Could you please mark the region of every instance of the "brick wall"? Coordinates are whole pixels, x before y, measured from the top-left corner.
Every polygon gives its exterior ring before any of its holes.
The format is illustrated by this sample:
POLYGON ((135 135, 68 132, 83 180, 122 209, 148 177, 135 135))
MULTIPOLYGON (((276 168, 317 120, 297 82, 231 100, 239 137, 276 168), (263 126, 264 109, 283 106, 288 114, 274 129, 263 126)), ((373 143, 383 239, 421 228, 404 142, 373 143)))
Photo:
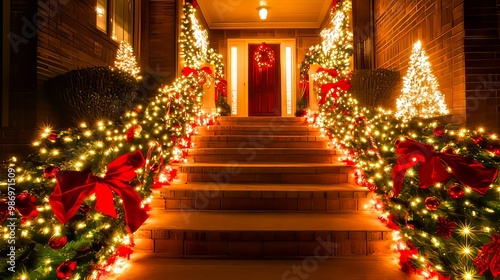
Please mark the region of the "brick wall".
POLYGON ((77 0, 51 1, 49 7, 44 3, 49 1, 38 1, 38 8, 39 18, 44 20, 39 22, 37 57, 38 92, 37 99, 37 124, 52 124, 56 127, 66 127, 70 124, 58 108, 54 106, 51 95, 44 90, 45 82, 51 78, 75 69, 97 66, 105 66, 113 64, 118 43, 96 27, 96 14, 95 9, 97 0, 86 1, 77 0))
POLYGON ((9 84, 8 126, 4 127, 0 127, 0 160, 15 155, 26 153, 29 149, 29 143, 33 136, 33 130, 36 125, 36 120, 34 116, 36 112, 36 68, 34 64, 36 60, 36 49, 37 45, 36 36, 37 29, 33 24, 33 17, 37 10, 37 5, 35 1, 23 0, 17 1, 10 1, 10 29, 9 34, 4 34, 4 38, 10 37, 10 47, 9 84))
POLYGON ((25 155, 32 152, 28 147, 35 137, 36 132, 41 126, 50 125, 57 129, 67 127, 69 123, 63 114, 53 105, 53 99, 45 90, 45 84, 48 79, 74 69, 96 66, 105 66, 113 63, 118 44, 96 27, 96 0, 87 1, 79 0, 37 1, 27 0, 11 1, 11 32, 20 35, 23 39, 22 43, 18 44, 19 50, 11 49, 9 122, 9 126, 2 129, 2 147, 0 151, 2 159, 14 155, 25 155))
POLYGON ((464 34, 464 0, 423 0, 419 1, 413 0, 374 0, 375 58, 376 67, 399 71, 405 76, 412 47, 417 40, 421 40, 427 52, 433 71, 440 85, 440 90, 445 96, 446 102, 456 122, 464 122, 466 112, 465 91, 464 34))
POLYGON ((466 86, 467 108, 467 123, 472 129, 481 126, 496 132, 500 132, 500 27, 500 0, 483 0, 481 1, 465 1, 465 38, 464 42, 465 46, 466 86))

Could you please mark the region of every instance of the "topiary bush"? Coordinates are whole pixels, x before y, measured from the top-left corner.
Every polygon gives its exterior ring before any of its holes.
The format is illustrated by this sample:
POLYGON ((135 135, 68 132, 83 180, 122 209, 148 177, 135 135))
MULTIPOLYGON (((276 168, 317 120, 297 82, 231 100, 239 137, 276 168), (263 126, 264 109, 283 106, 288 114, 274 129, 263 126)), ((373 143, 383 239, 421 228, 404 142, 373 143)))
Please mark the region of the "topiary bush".
POLYGON ((137 96, 138 82, 132 75, 122 71, 105 67, 88 68, 73 70, 52 79, 48 83, 48 89, 50 94, 55 96, 62 108, 75 123, 84 122, 94 123, 101 120, 115 120, 121 117, 122 114, 134 105, 134 100, 137 96))
POLYGON ((400 76, 399 72, 385 69, 375 69, 373 70, 360 70, 354 71, 351 82, 351 91, 354 97, 357 99, 361 106, 368 108, 375 108, 382 107, 388 109, 395 109, 395 101, 399 92, 400 84, 400 76))

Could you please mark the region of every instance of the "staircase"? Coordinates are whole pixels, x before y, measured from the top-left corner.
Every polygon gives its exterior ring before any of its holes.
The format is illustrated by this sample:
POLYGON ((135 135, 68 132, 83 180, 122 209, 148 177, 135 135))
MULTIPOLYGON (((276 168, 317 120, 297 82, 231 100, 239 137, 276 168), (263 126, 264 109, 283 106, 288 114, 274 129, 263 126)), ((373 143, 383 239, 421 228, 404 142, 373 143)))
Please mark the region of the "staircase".
MULTIPOLYGON (((178 182, 161 190, 154 199, 151 216, 135 235, 136 249, 155 259, 159 264, 187 258, 209 262, 205 258, 231 260, 292 260, 312 258, 318 260, 335 259, 329 266, 342 266, 342 262, 337 259, 362 258, 378 265, 389 263, 386 257, 390 251, 389 230, 380 223, 374 214, 364 210, 364 205, 369 198, 367 190, 350 183, 352 169, 339 161, 336 151, 327 148, 327 142, 318 129, 304 125, 304 118, 252 117, 247 118, 221 117, 217 125, 199 129, 199 134, 193 137, 194 148, 189 151, 188 163, 178 165, 178 182)), ((393 264, 388 270, 398 276, 384 279, 407 279, 398 270, 397 264, 393 264)), ((351 277, 341 279, 369 279, 358 276, 363 272, 353 269, 351 277)))

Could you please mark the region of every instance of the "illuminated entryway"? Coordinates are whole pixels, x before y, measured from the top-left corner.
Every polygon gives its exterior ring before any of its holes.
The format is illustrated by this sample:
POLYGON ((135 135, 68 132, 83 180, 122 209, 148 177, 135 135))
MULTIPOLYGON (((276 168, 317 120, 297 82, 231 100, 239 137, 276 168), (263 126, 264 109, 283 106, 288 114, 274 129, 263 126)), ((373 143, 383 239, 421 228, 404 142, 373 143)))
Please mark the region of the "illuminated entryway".
POLYGON ((295 75, 296 75, 295 47, 296 39, 228 39, 228 63, 227 67, 228 79, 228 96, 231 109, 231 115, 236 116, 245 117, 250 115, 259 116, 271 115, 284 116, 294 116, 296 97, 295 75), (261 71, 257 71, 253 64, 252 54, 256 47, 264 42, 275 50, 275 54, 280 56, 275 61, 277 70, 271 73, 267 70, 261 71), (260 78, 269 78, 272 77, 272 81, 267 80, 266 83, 269 83, 277 92, 276 100, 272 97, 270 92, 265 93, 266 102, 262 102, 261 95, 257 99, 254 95, 262 94, 256 86, 257 85, 262 86, 260 78), (266 107, 278 107, 275 109, 266 109, 266 107))

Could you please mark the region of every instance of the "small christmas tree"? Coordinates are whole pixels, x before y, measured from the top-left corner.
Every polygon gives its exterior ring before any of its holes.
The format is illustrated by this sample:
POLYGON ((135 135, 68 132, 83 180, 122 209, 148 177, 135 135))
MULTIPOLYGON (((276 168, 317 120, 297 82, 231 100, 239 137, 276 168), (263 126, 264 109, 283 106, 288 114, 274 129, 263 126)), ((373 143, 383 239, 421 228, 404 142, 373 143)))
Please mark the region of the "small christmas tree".
POLYGON ((137 65, 135 57, 133 53, 133 49, 128 42, 122 41, 120 44, 115 60, 115 67, 120 70, 124 72, 130 73, 134 78, 139 79, 140 68, 137 65))
POLYGON ((442 115, 448 114, 448 110, 443 95, 438 89, 438 83, 431 70, 430 64, 420 41, 414 44, 407 74, 403 79, 403 86, 402 93, 397 100, 397 109, 396 116, 404 120, 408 120, 414 117, 430 118, 442 115))

